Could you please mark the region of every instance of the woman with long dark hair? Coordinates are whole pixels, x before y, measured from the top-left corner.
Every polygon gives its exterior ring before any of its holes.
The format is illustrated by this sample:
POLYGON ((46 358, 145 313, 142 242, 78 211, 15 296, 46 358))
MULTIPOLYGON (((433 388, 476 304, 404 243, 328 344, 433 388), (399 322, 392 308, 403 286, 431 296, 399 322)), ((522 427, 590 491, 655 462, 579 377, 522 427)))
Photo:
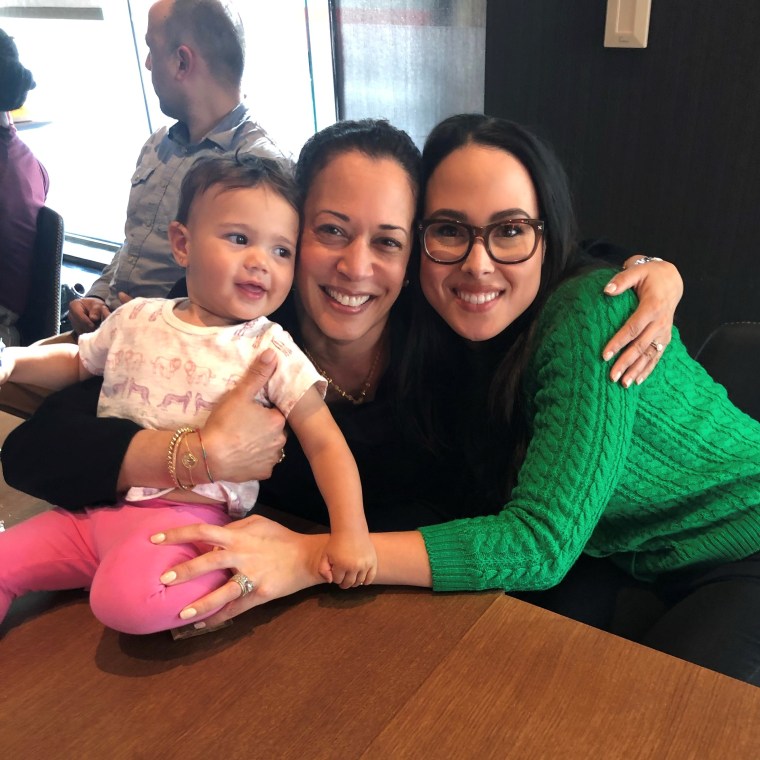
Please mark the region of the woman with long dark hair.
MULTIPOLYGON (((450 118, 433 130, 423 153, 424 192, 419 297, 406 369, 409 411, 416 416, 413 433, 444 458, 458 452, 461 470, 472 485, 470 516, 403 532, 374 534, 380 583, 426 586, 443 591, 501 588, 603 625, 625 584, 643 583, 659 596, 665 610, 640 636, 643 643, 749 682, 760 684, 760 425, 731 405, 723 389, 688 355, 677 333, 652 335, 647 351, 656 358, 667 340, 672 343, 646 383, 627 386, 610 382, 607 367, 594 360, 603 352, 607 325, 623 321, 635 304, 629 295, 611 300, 601 293, 610 272, 583 272, 574 237, 574 221, 564 173, 552 152, 530 132, 510 122, 476 114, 450 118), (619 580, 618 588, 603 595, 575 580, 576 571, 588 562, 619 580)), ((173 569, 166 582, 179 582, 223 563, 225 553, 261 581, 253 598, 232 602, 219 618, 229 617, 242 609, 320 582, 313 568, 324 538, 295 534, 262 519, 253 518, 236 533, 209 526, 172 531, 154 541, 204 540, 225 548, 173 569)))

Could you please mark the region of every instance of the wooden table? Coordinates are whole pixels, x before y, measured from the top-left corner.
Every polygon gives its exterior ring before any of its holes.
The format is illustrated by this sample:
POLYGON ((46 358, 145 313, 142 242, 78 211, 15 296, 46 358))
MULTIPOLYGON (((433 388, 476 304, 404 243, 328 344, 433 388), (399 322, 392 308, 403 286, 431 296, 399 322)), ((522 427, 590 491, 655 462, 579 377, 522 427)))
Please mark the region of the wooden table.
MULTIPOLYGON (((630 758, 722 760, 760 757, 760 690, 495 593, 436 595, 426 591, 371 588, 347 592, 320 588, 248 612, 227 629, 175 643, 168 633, 137 637, 106 630, 92 617, 84 593, 30 595, 7 619, 0 643, 0 756, 4 760, 221 758, 225 760, 267 758, 630 758)), ((10 489, 0 479, 0 519, 9 525, 47 506, 10 489)), ((0 414, 0 440, 19 420, 0 414)))
POLYGON ((353 591, 315 590, 245 613, 229 629, 176 643, 166 634, 136 637, 105 629, 93 619, 83 595, 62 595, 62 603, 10 630, 0 642, 0 744, 4 758, 364 758, 456 758, 465 757, 556 758, 757 758, 760 747, 760 690, 495 593, 438 595, 423 591, 370 588, 353 591))
POLYGON ((361 756, 368 758, 446 757, 513 758, 581 758, 732 759, 760 757, 760 689, 591 628, 503 595, 493 602, 361 756))

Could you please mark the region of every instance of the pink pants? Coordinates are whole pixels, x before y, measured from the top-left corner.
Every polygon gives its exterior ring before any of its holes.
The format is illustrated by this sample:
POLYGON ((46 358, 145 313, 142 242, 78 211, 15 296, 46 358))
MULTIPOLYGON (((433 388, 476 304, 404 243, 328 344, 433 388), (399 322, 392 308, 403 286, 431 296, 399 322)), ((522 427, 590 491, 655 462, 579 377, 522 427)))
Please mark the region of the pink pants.
POLYGON ((170 567, 199 555, 203 551, 195 544, 155 545, 150 542, 150 535, 175 527, 203 522, 224 525, 231 521, 223 506, 186 504, 155 499, 138 506, 128 504, 90 509, 83 513, 73 513, 58 509, 43 513, 16 525, 0 534, 0 621, 5 617, 12 600, 30 591, 58 590, 89 587, 91 608, 96 617, 107 626, 126 633, 145 634, 184 625, 178 614, 184 607, 224 584, 230 578, 227 571, 215 571, 176 586, 164 586, 158 579, 170 567))

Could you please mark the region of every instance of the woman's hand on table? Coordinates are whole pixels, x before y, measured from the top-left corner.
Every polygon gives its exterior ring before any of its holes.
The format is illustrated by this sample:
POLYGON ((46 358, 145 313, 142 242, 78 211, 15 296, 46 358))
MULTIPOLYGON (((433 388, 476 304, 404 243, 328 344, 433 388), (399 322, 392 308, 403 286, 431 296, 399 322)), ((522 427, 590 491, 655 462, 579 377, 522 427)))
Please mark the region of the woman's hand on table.
POLYGON ((168 569, 160 579, 165 585, 174 585, 196 578, 214 570, 227 569, 233 574, 242 573, 252 582, 253 590, 243 595, 240 585, 232 580, 187 607, 179 615, 187 623, 211 610, 223 606, 216 614, 197 624, 197 627, 214 627, 255 606, 325 582, 319 572, 319 563, 329 536, 325 534, 308 535, 294 532, 276 522, 259 515, 253 515, 223 527, 206 524, 201 524, 179 527, 151 537, 151 542, 170 544, 196 543, 212 547, 206 553, 168 569))
POLYGON ((616 274, 605 287, 604 293, 614 296, 633 288, 639 299, 639 306, 603 349, 603 358, 607 361, 618 355, 610 371, 612 381, 620 381, 626 388, 633 383, 641 383, 650 375, 670 341, 676 307, 683 294, 683 281, 677 268, 671 263, 637 255, 626 260, 624 270, 616 274), (645 263, 635 263, 644 259, 645 263))
POLYGON ((255 394, 263 388, 276 368, 276 357, 273 349, 267 349, 250 366, 242 378, 215 406, 202 429, 203 442, 207 452, 209 468, 215 479, 236 482, 268 479, 277 463, 281 460, 286 438, 284 430, 285 418, 276 408, 267 408, 255 401, 255 394))

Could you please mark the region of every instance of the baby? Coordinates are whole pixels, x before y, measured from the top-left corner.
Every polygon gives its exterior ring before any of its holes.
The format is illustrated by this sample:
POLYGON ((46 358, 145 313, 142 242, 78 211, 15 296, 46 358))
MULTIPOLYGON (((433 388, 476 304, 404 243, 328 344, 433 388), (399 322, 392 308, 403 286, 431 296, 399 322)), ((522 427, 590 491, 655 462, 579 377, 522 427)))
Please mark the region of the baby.
MULTIPOLYGON (((147 633, 177 626, 181 608, 231 579, 223 571, 175 586, 163 586, 157 580, 165 569, 198 553, 194 547, 153 546, 148 536, 168 527, 204 522, 222 525, 250 511, 258 494, 258 482, 232 483, 213 480, 200 432, 213 404, 266 348, 275 351, 278 365, 259 402, 276 406, 286 417, 312 467, 330 515, 331 535, 319 566, 322 576, 346 588, 373 582, 377 561, 363 512, 360 479, 352 454, 323 400, 326 382, 281 327, 265 318, 282 304, 292 286, 299 224, 297 190, 289 174, 274 160, 248 156, 208 158, 195 164, 182 182, 178 215, 168 231, 174 257, 186 271, 188 297, 174 300, 135 298, 111 314, 96 332, 80 336, 79 343, 4 349, 0 355, 0 385, 10 379, 57 389, 94 375, 103 375, 98 416, 128 417, 146 427, 176 431, 167 451, 167 465, 174 488, 130 488, 121 504, 74 513, 55 508, 0 533, 0 621, 13 599, 28 591, 90 587, 90 604, 97 617, 108 626, 130 633, 147 633)), ((246 576, 232 578, 246 595, 252 588, 246 576)))

